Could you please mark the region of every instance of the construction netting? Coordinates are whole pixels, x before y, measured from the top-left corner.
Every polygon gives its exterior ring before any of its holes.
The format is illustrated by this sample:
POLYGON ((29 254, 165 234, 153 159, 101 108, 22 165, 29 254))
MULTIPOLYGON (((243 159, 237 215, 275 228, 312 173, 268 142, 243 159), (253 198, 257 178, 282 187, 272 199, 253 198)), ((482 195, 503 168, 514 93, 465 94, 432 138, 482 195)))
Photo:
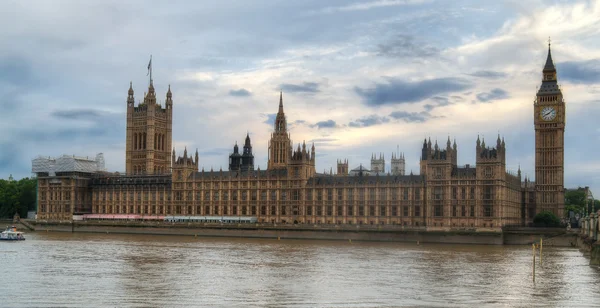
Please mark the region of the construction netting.
POLYGON ((48 175, 53 176, 58 172, 72 172, 95 173, 99 171, 105 171, 105 161, 102 153, 98 153, 94 159, 87 157, 83 157, 64 155, 56 158, 50 157, 43 157, 39 156, 32 160, 32 173, 48 173, 48 175))

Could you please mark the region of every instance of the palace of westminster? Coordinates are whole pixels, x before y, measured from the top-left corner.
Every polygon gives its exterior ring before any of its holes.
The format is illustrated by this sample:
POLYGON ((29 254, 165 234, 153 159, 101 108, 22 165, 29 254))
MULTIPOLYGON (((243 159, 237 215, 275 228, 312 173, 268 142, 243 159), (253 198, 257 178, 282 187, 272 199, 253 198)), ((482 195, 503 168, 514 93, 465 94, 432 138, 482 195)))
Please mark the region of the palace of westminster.
POLYGON ((71 220, 73 215, 86 214, 161 216, 252 216, 265 223, 332 224, 378 224, 436 228, 499 228, 506 225, 524 225, 531 222, 534 214, 550 210, 562 218, 564 209, 564 149, 565 105, 549 47, 546 62, 542 72, 542 82, 533 105, 535 137, 535 182, 522 178, 520 170, 513 173, 506 171, 506 149, 504 139, 499 137, 491 144, 477 138, 475 165, 457 166, 457 144, 448 139, 445 145, 427 139, 423 141, 420 160, 420 174, 405 174, 404 155, 393 154, 390 173, 385 171, 385 160, 382 154, 372 156, 370 170, 361 166, 349 171, 348 160, 338 160, 336 173, 316 173, 316 146, 303 143, 294 146, 291 141, 281 95, 268 150, 268 164, 265 171, 255 167, 250 136, 246 136, 241 153, 236 143, 229 157, 229 170, 203 170, 197 150, 194 154, 185 151, 178 157, 172 146, 173 101, 170 86, 164 106, 158 105, 152 79, 142 102, 135 106, 134 91, 131 85, 127 97, 126 159, 126 174, 105 172, 97 160, 66 156, 58 158, 35 158, 32 170, 38 176, 38 219, 55 220, 71 220))

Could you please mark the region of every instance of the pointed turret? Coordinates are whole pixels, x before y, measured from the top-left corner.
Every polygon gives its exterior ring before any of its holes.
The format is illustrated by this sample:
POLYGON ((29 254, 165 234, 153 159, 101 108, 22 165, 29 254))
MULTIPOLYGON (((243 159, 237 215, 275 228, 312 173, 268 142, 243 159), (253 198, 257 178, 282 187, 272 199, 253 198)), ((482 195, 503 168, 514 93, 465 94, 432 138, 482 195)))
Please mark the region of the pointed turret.
POLYGON ((550 41, 549 39, 548 46, 548 52, 546 62, 543 70, 546 71, 554 71, 556 70, 551 54, 551 46, 550 41))
POLYGON ((247 137, 246 135, 244 147, 251 147, 250 139, 249 134, 249 132, 247 132, 247 137))
POLYGON ((134 99, 134 91, 132 87, 132 83, 130 80, 130 87, 128 91, 128 95, 127 102, 128 107, 134 107, 135 100, 134 99))
POLYGON ((542 84, 538 91, 537 96, 551 95, 553 96, 562 93, 558 85, 557 80, 557 75, 556 68, 553 62, 550 45, 550 39, 548 42, 548 53, 547 57, 546 62, 543 69, 543 75, 542 84))
POLYGON ((167 109, 171 109, 173 104, 171 88, 170 87, 170 83, 168 86, 168 92, 167 90, 165 105, 167 109))
POLYGON ((198 166, 199 160, 199 156, 198 149, 196 149, 195 156, 195 160, 196 166, 198 166))

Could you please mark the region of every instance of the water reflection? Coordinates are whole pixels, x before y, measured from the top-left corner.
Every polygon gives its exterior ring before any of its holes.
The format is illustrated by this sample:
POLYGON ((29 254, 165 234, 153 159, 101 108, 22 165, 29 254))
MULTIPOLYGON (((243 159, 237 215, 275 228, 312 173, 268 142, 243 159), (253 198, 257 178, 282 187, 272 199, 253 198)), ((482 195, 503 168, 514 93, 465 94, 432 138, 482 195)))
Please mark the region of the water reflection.
POLYGON ((0 267, 0 277, 11 277, 12 283, 0 284, 0 304, 12 307, 92 306, 149 307, 197 306, 216 307, 303 307, 326 306, 349 307, 398 306, 459 307, 504 306, 556 306, 591 307, 600 304, 600 269, 586 265, 590 261, 575 249, 544 247, 543 266, 537 268, 535 284, 531 280, 531 246, 419 245, 412 243, 381 243, 255 239, 236 239, 100 234, 32 233, 24 243, 0 243, 0 257, 8 266, 0 267))

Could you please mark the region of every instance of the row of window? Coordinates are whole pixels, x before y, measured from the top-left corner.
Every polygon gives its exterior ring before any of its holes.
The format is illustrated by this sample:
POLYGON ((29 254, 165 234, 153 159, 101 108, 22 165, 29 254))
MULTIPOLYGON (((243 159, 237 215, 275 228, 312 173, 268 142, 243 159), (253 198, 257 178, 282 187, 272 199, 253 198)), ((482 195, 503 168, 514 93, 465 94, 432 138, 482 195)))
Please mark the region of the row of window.
MULTIPOLYGON (((227 206, 223 207, 219 206, 186 206, 176 205, 172 206, 126 205, 122 205, 114 206, 112 211, 110 206, 100 205, 94 206, 94 213, 105 214, 141 214, 164 215, 171 214, 180 215, 258 215, 257 211, 260 207, 260 215, 283 216, 291 215, 298 216, 361 216, 398 217, 422 217, 421 206, 393 206, 389 207, 383 206, 378 207, 374 206, 312 206, 300 207, 274 206, 227 206)), ((447 213, 450 217, 469 217, 474 218, 476 213, 476 208, 474 205, 468 206, 452 206, 447 213)), ((485 217, 493 217, 494 209, 492 205, 488 204, 482 206, 480 216, 485 217)), ((433 207, 434 212, 433 217, 444 217, 444 207, 437 205, 433 207)), ((45 213, 46 208, 43 204, 39 210, 45 213)), ((51 207, 50 211, 59 210, 59 208, 51 207)), ((65 209, 60 208, 61 211, 65 209)))
MULTIPOLYGON (((290 191, 290 200, 297 201, 302 200, 331 201, 336 200, 340 201, 345 200, 352 201, 357 196, 357 200, 365 200, 365 193, 368 189, 360 189, 348 188, 346 189, 335 189, 336 192, 334 200, 334 189, 319 189, 315 190, 311 189, 304 190, 298 189, 290 191), (305 193, 305 198, 301 198, 303 190, 305 193)), ((272 190, 268 194, 267 190, 255 191, 257 190, 247 191, 246 190, 240 191, 235 190, 231 192, 231 200, 236 201, 240 200, 244 201, 249 200, 256 201, 261 200, 265 201, 267 200, 276 201, 278 194, 282 202, 288 200, 288 191, 272 190), (267 198, 267 193, 270 198, 267 198)), ((230 191, 213 191, 195 192, 195 199, 192 191, 174 191, 174 197, 176 201, 188 200, 221 201, 229 201, 230 191)), ((115 201, 119 201, 121 194, 124 201, 127 195, 132 202, 136 196, 138 201, 142 200, 147 201, 151 198, 156 202, 157 194, 151 191, 129 193, 125 192, 114 194, 115 201)), ((475 187, 468 188, 464 187, 460 188, 460 195, 458 195, 458 187, 452 187, 452 200, 475 200, 475 187), (469 191, 468 195, 465 193, 469 191)), ((397 190, 380 189, 379 194, 375 195, 375 188, 369 189, 368 200, 379 200, 383 201, 388 200, 388 192, 391 192, 391 200, 399 200, 397 190)), ((414 188, 411 195, 408 189, 403 189, 402 200, 410 200, 413 196, 415 201, 421 200, 421 188, 414 188)), ((484 186, 481 197, 485 200, 495 200, 494 187, 490 186, 484 186)), ((434 188, 431 194, 432 200, 445 200, 444 187, 439 186, 434 188)), ((94 192, 94 200, 99 201, 101 197, 103 201, 112 201, 113 195, 109 190, 102 192, 94 192)), ((159 201, 164 201, 164 192, 160 191, 158 194, 159 201)), ((170 191, 167 197, 170 201, 170 191)))

